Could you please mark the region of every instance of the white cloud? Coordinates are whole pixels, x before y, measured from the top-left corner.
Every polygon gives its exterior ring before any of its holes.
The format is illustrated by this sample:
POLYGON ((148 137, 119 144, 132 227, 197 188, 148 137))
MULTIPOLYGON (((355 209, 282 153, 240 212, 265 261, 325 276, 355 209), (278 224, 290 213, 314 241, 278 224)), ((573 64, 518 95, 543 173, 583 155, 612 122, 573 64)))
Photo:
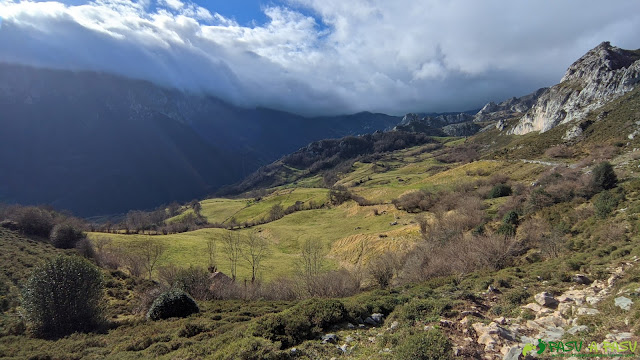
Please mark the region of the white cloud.
POLYGON ((568 65, 599 42, 609 40, 615 45, 628 48, 640 47, 636 34, 640 33, 640 3, 618 0, 603 2, 598 0, 541 2, 531 1, 395 0, 289 0, 286 6, 271 6, 263 9, 269 20, 264 25, 245 27, 232 20, 187 1, 161 0, 152 8, 150 1, 100 0, 77 6, 69 6, 59 2, 0 1, 0 60, 52 67, 109 71, 188 89, 202 90, 246 106, 265 106, 306 113, 336 113, 369 110, 400 114, 409 111, 448 111, 479 107, 489 100, 499 101, 510 96, 521 95, 557 82, 568 65))

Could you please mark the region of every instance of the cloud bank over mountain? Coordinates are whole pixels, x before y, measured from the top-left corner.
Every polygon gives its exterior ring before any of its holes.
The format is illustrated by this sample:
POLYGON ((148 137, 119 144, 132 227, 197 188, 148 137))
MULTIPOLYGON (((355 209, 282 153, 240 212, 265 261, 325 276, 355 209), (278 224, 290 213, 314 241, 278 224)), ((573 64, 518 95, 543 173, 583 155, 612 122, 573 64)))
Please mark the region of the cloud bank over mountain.
POLYGON ((556 83, 570 63, 605 39, 622 48, 640 48, 637 36, 640 31, 640 3, 632 1, 603 2, 598 0, 541 2, 531 1, 353 0, 291 0, 263 7, 269 21, 245 27, 215 12, 214 3, 207 9, 193 3, 176 0, 118 0, 33 2, 0 0, 0 61, 66 69, 104 71, 147 80, 187 90, 207 92, 242 106, 264 106, 310 115, 346 113, 367 110, 398 114, 410 111, 449 111, 476 108, 491 100, 498 101, 556 83))

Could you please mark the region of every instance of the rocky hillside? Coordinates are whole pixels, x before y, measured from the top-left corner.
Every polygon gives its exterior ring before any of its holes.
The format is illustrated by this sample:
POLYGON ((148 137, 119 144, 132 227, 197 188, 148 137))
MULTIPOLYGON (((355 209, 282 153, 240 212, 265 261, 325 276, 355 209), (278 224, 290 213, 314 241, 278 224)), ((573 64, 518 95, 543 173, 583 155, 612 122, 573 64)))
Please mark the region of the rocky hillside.
POLYGON ((520 135, 535 131, 545 132, 558 125, 581 119, 591 111, 620 96, 634 89, 640 82, 640 50, 629 51, 612 46, 609 42, 603 42, 572 64, 562 78, 560 83, 544 91, 538 98, 535 104, 508 133, 520 135))
POLYGON ((471 136, 483 129, 484 126, 492 126, 497 122, 499 127, 504 126, 504 121, 520 116, 528 111, 536 102, 540 95, 546 92, 548 88, 542 88, 532 93, 518 98, 514 97, 497 104, 494 102, 487 103, 481 110, 474 114, 465 112, 459 113, 452 113, 433 115, 429 115, 421 117, 417 114, 412 113, 405 115, 400 123, 394 128, 397 130, 420 132, 436 136, 471 136))

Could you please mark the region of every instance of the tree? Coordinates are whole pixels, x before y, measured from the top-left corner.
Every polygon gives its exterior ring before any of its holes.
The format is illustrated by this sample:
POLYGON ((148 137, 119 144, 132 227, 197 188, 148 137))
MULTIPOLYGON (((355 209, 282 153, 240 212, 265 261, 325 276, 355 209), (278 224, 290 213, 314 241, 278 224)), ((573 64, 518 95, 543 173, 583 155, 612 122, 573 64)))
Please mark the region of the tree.
POLYGON ((208 238, 207 241, 207 253, 209 258, 208 267, 208 268, 210 272, 214 272, 217 270, 216 259, 217 250, 216 243, 214 238, 208 238))
POLYGON ((102 275, 96 267, 86 260, 79 257, 59 256, 34 269, 23 289, 22 304, 28 321, 32 323, 34 331, 39 335, 59 337, 67 335, 77 331, 90 331, 103 321, 102 304, 103 296, 102 275))
POLYGON ((153 270, 163 255, 167 248, 161 243, 151 239, 145 239, 142 243, 140 250, 140 258, 142 262, 143 267, 148 274, 150 279, 152 278, 152 274, 153 270))
POLYGON ((228 231, 223 234, 222 238, 223 250, 230 263, 231 278, 234 282, 236 280, 237 272, 237 264, 241 254, 241 239, 239 234, 228 231))
POLYGON ((374 259, 368 264, 368 271, 372 278, 381 288, 385 288, 389 286, 398 266, 399 268, 398 260, 395 255, 389 252, 386 252, 374 259))
POLYGON ((201 216, 200 212, 201 212, 202 207, 200 202, 196 200, 192 200, 190 204, 195 214, 199 217, 201 216))
POLYGON ((276 220, 282 218, 284 215, 284 210, 281 204, 274 204, 271 208, 269 217, 271 221, 276 220))
POLYGON ((614 188, 617 184, 618 180, 612 165, 609 162, 605 161, 598 164, 593 168, 592 173, 591 182, 591 186, 595 192, 599 192, 603 190, 608 190, 614 188))
POLYGON ((261 270, 262 262, 269 254, 269 245, 267 240, 262 236, 256 232, 252 232, 244 241, 244 249, 242 249, 241 253, 244 259, 248 262, 252 272, 251 283, 255 282, 258 274, 261 270))
POLYGON ((306 239, 302 244, 300 250, 302 273, 308 279, 318 275, 322 269, 324 262, 324 253, 322 243, 319 241, 310 239, 306 239))

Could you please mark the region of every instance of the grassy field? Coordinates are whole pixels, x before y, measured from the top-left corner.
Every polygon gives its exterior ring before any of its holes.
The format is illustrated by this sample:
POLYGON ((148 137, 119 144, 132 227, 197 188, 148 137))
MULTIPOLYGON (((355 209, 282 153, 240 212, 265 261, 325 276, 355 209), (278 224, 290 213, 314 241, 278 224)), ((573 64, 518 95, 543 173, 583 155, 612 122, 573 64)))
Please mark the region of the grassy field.
MULTIPOLYGON (((280 205, 285 209, 299 201, 306 206, 311 202, 319 206, 327 202, 328 190, 320 188, 295 188, 285 188, 277 189, 272 193, 257 200, 255 198, 239 199, 229 199, 217 198, 204 200, 200 202, 201 206, 201 214, 206 218, 209 223, 230 224, 234 219, 236 223, 242 223, 248 221, 256 221, 268 217, 271 209, 274 205, 280 205)), ((193 212, 192 208, 181 214, 166 221, 171 222, 176 221, 188 214, 193 212)))
MULTIPOLYGON (((388 205, 361 207, 353 202, 348 202, 338 207, 322 209, 300 211, 286 216, 279 220, 249 229, 233 230, 245 235, 256 230, 270 242, 270 253, 264 263, 263 279, 267 281, 285 275, 294 275, 297 271, 296 262, 298 261, 300 245, 308 239, 320 242, 328 254, 334 243, 346 237, 362 234, 377 237, 382 234, 402 228, 415 228, 412 216, 401 212, 388 205), (375 216, 373 209, 378 209, 381 215, 375 216), (393 221, 398 221, 398 225, 390 225, 393 221)), ((208 266, 207 239, 215 239, 218 251, 216 258, 220 271, 228 272, 229 262, 223 251, 221 239, 224 233, 230 230, 209 228, 180 234, 162 235, 136 235, 89 233, 90 239, 111 238, 111 246, 130 251, 136 251, 143 241, 150 240, 159 242, 167 248, 158 266, 173 264, 181 267, 208 266)), ((237 269, 239 279, 249 278, 250 272, 247 262, 242 261, 237 269)), ((344 258, 332 250, 333 258, 328 261, 328 268, 335 268, 344 258)), ((318 192, 309 191, 296 198, 317 194, 318 192)), ((395 237, 389 236, 386 241, 393 242, 395 237)))

